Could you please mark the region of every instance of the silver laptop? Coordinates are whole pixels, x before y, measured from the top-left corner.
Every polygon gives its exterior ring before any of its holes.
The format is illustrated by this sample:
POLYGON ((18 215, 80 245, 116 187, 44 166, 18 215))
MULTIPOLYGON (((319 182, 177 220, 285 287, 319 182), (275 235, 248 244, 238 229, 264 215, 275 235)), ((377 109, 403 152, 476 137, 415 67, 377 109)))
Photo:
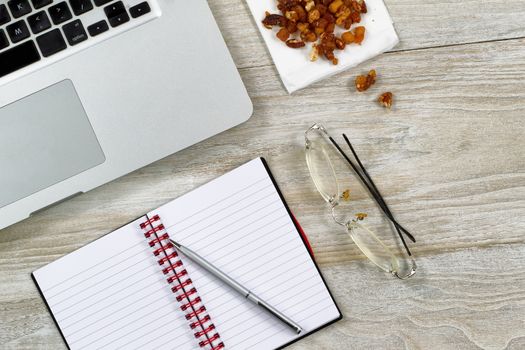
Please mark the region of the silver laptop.
POLYGON ((28 217, 33 213, 72 196, 82 193, 247 120, 252 112, 252 105, 205 0, 0 0, 0 229, 28 217))

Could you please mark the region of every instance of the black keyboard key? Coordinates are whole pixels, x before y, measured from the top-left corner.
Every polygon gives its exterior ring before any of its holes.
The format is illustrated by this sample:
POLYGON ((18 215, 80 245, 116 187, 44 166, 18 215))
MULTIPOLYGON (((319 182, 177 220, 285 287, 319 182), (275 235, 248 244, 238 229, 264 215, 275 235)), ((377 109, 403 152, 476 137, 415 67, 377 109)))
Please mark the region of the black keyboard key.
POLYGON ((33 41, 30 40, 23 43, 10 49, 0 53, 0 78, 17 70, 27 66, 31 64, 40 60, 40 56, 35 45, 33 41))
POLYGON ((92 37, 96 36, 108 30, 109 28, 107 23, 105 20, 101 20, 101 21, 95 23, 87 27, 87 29, 89 33, 92 37))
POLYGON ((105 7, 104 11, 108 19, 111 26, 116 27, 124 23, 129 22, 130 18, 126 11, 125 7, 122 1, 117 2, 105 7))
POLYGON ((11 0, 7 2, 10 9, 13 16, 13 17, 18 18, 31 12, 31 7, 28 1, 29 0, 11 0))
POLYGON ((72 18, 72 15, 68 7, 66 2, 64 1, 52 6, 48 9, 49 13, 54 24, 57 25, 65 22, 72 18))
POLYGON ((106 4, 112 1, 113 0, 94 0, 95 5, 97 6, 101 6, 106 4))
POLYGON ((56 53, 65 49, 67 45, 59 29, 55 29, 51 31, 41 35, 36 38, 38 45, 39 46, 43 56, 46 57, 50 56, 56 53))
POLYGON ((31 0, 34 8, 37 9, 41 8, 52 3, 52 0, 31 0))
POLYGON ((22 20, 19 21, 15 22, 7 26, 6 29, 10 37, 12 42, 15 43, 19 42, 29 37, 30 33, 26 23, 22 20))
POLYGON ((111 26, 113 27, 117 27, 129 21, 130 19, 129 15, 125 12, 124 13, 117 15, 108 19, 111 26))
POLYGON ((92 0, 69 0, 71 8, 72 8, 73 12, 76 16, 78 16, 93 9, 93 5, 91 1, 92 0))
POLYGON ((136 5, 130 8, 129 11, 131 15, 131 17, 136 18, 141 16, 151 11, 149 4, 147 2, 143 2, 141 3, 136 5))
POLYGON ((47 15, 44 11, 40 11, 40 12, 34 14, 28 17, 27 20, 31 29, 34 34, 37 34, 51 27, 51 24, 49 19, 47 15))
POLYGON ((104 6, 104 11, 107 17, 110 18, 120 14, 124 12, 126 12, 125 7, 122 1, 119 1, 112 4, 105 7, 104 6))
POLYGON ((88 37, 86 32, 80 20, 76 20, 63 26, 62 28, 67 39, 70 45, 73 46, 81 42, 85 41, 88 37))
POLYGON ((2 25, 8 23, 11 19, 6 6, 5 4, 0 4, 0 25, 2 25))
POLYGON ((9 46, 9 42, 7 37, 5 33, 1 28, 0 30, 0 50, 1 50, 9 46))

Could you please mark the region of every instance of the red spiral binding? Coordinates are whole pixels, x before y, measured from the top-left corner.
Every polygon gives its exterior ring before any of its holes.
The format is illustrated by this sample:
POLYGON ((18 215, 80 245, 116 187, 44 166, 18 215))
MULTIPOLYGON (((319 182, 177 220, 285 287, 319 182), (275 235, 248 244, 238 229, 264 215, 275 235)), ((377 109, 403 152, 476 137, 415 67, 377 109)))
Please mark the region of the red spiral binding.
POLYGON ((196 305, 197 304, 201 302, 201 298, 200 297, 196 297, 196 298, 189 302, 185 304, 181 305, 181 310, 184 311, 191 307, 196 305))
POLYGON ((160 253, 164 252, 170 248, 173 248, 173 244, 170 242, 168 242, 168 243, 161 247, 153 251, 153 254, 156 256, 160 255, 160 253))
POLYGON ((192 280, 191 279, 187 279, 187 280, 179 284, 178 284, 171 288, 171 289, 174 293, 180 291, 178 290, 184 289, 184 287, 190 286, 192 284, 192 280))
MULTIPOLYGON (((179 279, 183 276, 187 275, 187 271, 185 270, 183 270, 168 278, 167 281, 169 283, 171 283, 177 279, 179 279)), ((178 301, 180 301, 179 299, 178 301)))
POLYGON ((214 341, 220 338, 219 334, 217 333, 211 337, 203 341, 199 342, 199 346, 202 347, 206 346, 206 345, 210 344, 214 341))
POLYGON ((210 326, 202 331, 201 331, 194 333, 194 335, 197 339, 201 337, 205 334, 210 332, 215 329, 215 328, 214 324, 211 324, 210 326))
POLYGON ((201 326, 208 321, 212 319, 209 317, 211 316, 207 315, 201 320, 199 320, 190 324, 190 328, 193 329, 200 325, 201 326))
POLYGON ((185 313, 185 318, 190 321, 189 325, 192 330, 195 330, 194 334, 195 338, 200 339, 199 344, 200 348, 208 347, 209 350, 219 350, 224 349, 225 345, 220 340, 220 336, 207 311, 195 287, 185 268, 183 263, 173 245, 169 240, 169 236, 158 214, 139 224, 142 229, 150 247, 154 248, 152 252, 155 257, 161 256, 157 263, 161 266, 166 264, 170 264, 161 270, 164 275, 171 274, 167 279, 168 284, 174 284, 171 288, 172 292, 177 294, 176 300, 181 303, 180 308, 185 313))
POLYGON ((169 266, 163 269, 162 271, 164 274, 168 274, 170 272, 183 265, 182 261, 179 260, 169 266))
POLYGON ((199 315, 207 310, 206 309, 204 306, 201 306, 200 308, 191 312, 187 314, 186 314, 185 318, 188 320, 190 320, 195 317, 197 317, 197 319, 199 319, 198 316, 199 315))
POLYGON ((156 233, 155 236, 157 237, 149 242, 150 247, 154 247, 155 245, 159 243, 163 240, 165 240, 169 239, 169 235, 166 233, 159 237, 156 233))
POLYGON ((155 222, 160 220, 160 217, 157 215, 156 215, 151 218, 147 220, 147 221, 140 224, 141 229, 144 229, 149 226, 153 226, 152 224, 155 222))
POLYGON ((196 288, 192 288, 191 290, 180 295, 176 298, 179 302, 186 298, 187 298, 192 295, 196 293, 197 293, 196 288))
POLYGON ((172 252, 171 254, 167 255, 163 258, 162 258, 158 261, 159 265, 163 265, 163 264, 171 259, 176 257, 178 256, 177 252, 172 252))
POLYGON ((150 236, 157 232, 158 232, 164 229, 164 227, 162 224, 158 226, 153 228, 145 233, 146 238, 150 238, 150 236))

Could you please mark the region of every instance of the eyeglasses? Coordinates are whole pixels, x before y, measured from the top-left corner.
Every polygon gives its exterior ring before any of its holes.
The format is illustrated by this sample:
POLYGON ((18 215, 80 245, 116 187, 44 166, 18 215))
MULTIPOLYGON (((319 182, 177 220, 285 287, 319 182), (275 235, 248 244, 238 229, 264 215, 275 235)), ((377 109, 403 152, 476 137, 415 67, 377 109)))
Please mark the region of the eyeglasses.
POLYGON ((330 207, 333 220, 338 224, 345 227, 348 234, 358 247, 375 265, 401 279, 405 279, 414 275, 417 267, 405 240, 404 235, 414 242, 414 237, 401 225, 397 222, 374 182, 360 160, 347 136, 343 134, 344 139, 352 154, 354 160, 351 159, 320 124, 315 124, 305 132, 305 145, 306 161, 313 181, 318 191, 330 207), (357 178, 377 205, 377 214, 374 218, 366 212, 360 211, 355 211, 356 207, 363 206, 361 197, 353 201, 353 188, 342 187, 342 180, 348 173, 348 166, 352 169, 357 178), (401 240, 407 255, 396 254, 380 240, 376 234, 363 223, 372 221, 376 223, 382 219, 386 220, 386 226, 395 229, 401 240))

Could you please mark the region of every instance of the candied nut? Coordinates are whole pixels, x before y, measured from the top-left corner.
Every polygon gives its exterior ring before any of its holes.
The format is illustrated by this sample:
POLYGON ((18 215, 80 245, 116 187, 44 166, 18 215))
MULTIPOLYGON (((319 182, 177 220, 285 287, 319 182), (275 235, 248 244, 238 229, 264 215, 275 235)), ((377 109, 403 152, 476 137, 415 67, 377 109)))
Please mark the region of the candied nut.
POLYGON ((355 36, 353 32, 349 31, 348 32, 344 32, 341 37, 341 38, 345 44, 350 44, 354 42, 355 40, 355 36))
POLYGON ((361 13, 367 13, 367 6, 365 2, 363 1, 362 0, 361 9, 361 13))
POLYGON ((344 27, 347 22, 347 19, 351 16, 352 12, 351 8, 350 8, 346 5, 342 5, 336 13, 335 15, 336 19, 335 24, 341 27, 344 27))
POLYGON ((328 6, 330 12, 335 13, 337 12, 339 8, 343 5, 343 1, 341 0, 336 0, 329 4, 329 8, 328 6))
POLYGON ((385 92, 379 96, 378 101, 380 104, 381 105, 386 108, 391 108, 391 107, 393 103, 393 94, 390 92, 385 92))
POLYGON ((306 33, 302 33, 301 36, 302 39, 307 42, 315 42, 317 39, 317 35, 313 32, 308 32, 306 33))
POLYGON ((327 20, 328 23, 335 23, 335 19, 336 20, 334 16, 330 13, 327 13, 322 17, 327 20))
POLYGON ((367 77, 362 75, 360 75, 356 77, 355 82, 356 89, 360 92, 362 92, 368 89, 366 82, 367 81, 367 77))
POLYGON ((345 42, 341 39, 340 38, 336 38, 335 40, 336 48, 340 50, 344 50, 345 46, 346 46, 345 42))
POLYGON ((341 197, 344 201, 349 201, 350 199, 350 189, 346 189, 346 190, 342 192, 341 197))
MULTIPOLYGON (((273 14, 266 12, 262 23, 266 28, 279 27, 276 33, 277 38, 292 48, 300 48, 306 46, 306 43, 313 42, 312 49, 309 55, 310 61, 316 61, 320 56, 336 65, 339 59, 335 56, 334 50, 343 50, 351 43, 361 44, 365 37, 365 29, 362 25, 351 30, 353 24, 361 22, 361 14, 367 12, 365 0, 276 0, 280 14, 273 14), (339 38, 334 35, 336 25, 347 30, 339 38)), ((369 86, 371 77, 367 76, 356 80, 359 86, 369 86)))
POLYGON ((289 39, 286 41, 286 45, 291 48, 301 48, 305 46, 305 44, 303 41, 296 39, 289 39))
POLYGON ((293 9, 297 14, 299 17, 299 21, 303 22, 307 22, 308 13, 307 12, 302 6, 297 5, 293 7, 293 9))
POLYGON ((352 12, 350 15, 351 20, 352 18, 353 23, 360 23, 361 21, 361 17, 360 13, 356 12, 352 12))
POLYGON ((304 33, 309 31, 309 25, 306 23, 298 22, 297 25, 297 30, 298 28, 300 32, 304 33))
POLYGON ((308 12, 314 8, 315 6, 315 2, 312 0, 311 0, 307 2, 305 6, 306 11, 308 11, 308 12))
POLYGON ((367 13, 367 6, 365 2, 366 1, 360 0, 356 0, 358 1, 354 1, 359 5, 359 12, 363 13, 367 13))
POLYGON ((353 20, 351 18, 347 18, 344 23, 343 26, 346 30, 349 30, 351 27, 353 23, 353 20))
POLYGON ((360 27, 356 27, 353 31, 355 38, 354 43, 358 44, 360 45, 364 39, 365 37, 365 31, 366 31, 364 26, 358 26, 360 27))
POLYGON ((320 34, 324 33, 325 29, 328 24, 328 22, 323 18, 320 19, 314 23, 314 32, 318 35, 322 35, 320 34))
POLYGON ((366 4, 362 1, 357 1, 353 0, 352 2, 351 0, 351 6, 354 12, 366 13, 367 9, 366 8, 366 4))
POLYGON ((299 19, 297 12, 293 11, 288 11, 285 13, 285 17, 289 20, 295 22, 299 19))
POLYGON ((286 42, 290 35, 290 34, 286 28, 281 28, 277 33, 276 35, 281 41, 286 42))
POLYGON ((325 15, 327 11, 327 7, 325 5, 321 4, 317 4, 315 7, 320 13, 321 16, 324 16, 325 15))
POLYGON ((314 22, 320 18, 320 14, 319 10, 315 9, 308 13, 308 21, 309 23, 313 23, 314 22))
POLYGON ((274 26, 279 25, 277 26, 284 27, 286 24, 286 19, 284 16, 276 14, 271 14, 268 12, 266 12, 266 16, 263 20, 262 22, 263 24, 266 28, 271 29, 273 25, 274 26))
POLYGON ((325 31, 325 32, 332 33, 334 32, 335 28, 335 23, 330 23, 326 26, 325 31))
POLYGON ((287 29, 290 34, 295 33, 297 31, 297 27, 296 22, 290 21, 288 21, 285 28, 287 29))
POLYGON ((366 76, 360 75, 355 79, 355 83, 356 89, 360 92, 362 92, 368 90, 370 86, 374 84, 376 80, 377 75, 375 70, 370 70, 368 74, 366 76))

